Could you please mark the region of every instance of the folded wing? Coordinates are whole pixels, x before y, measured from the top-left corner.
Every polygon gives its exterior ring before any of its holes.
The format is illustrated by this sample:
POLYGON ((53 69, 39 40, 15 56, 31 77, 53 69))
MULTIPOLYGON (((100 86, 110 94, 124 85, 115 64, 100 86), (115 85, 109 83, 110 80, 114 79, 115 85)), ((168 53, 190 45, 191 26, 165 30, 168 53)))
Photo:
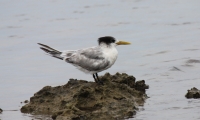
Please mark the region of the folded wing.
POLYGON ((92 71, 97 72, 107 69, 107 68, 109 65, 109 61, 105 59, 101 50, 99 47, 91 47, 93 48, 88 48, 80 50, 78 50, 72 54, 71 55, 70 57, 66 57, 65 61, 72 64, 81 70, 85 72, 90 72, 92 71), (87 70, 82 70, 85 69, 87 70))

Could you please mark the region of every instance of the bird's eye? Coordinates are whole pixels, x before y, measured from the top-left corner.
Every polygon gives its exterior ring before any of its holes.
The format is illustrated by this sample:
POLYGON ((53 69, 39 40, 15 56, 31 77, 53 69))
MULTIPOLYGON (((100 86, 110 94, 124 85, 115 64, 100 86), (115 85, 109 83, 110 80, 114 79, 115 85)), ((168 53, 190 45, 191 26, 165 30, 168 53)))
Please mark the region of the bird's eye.
POLYGON ((112 40, 113 44, 115 41, 116 40, 112 40))

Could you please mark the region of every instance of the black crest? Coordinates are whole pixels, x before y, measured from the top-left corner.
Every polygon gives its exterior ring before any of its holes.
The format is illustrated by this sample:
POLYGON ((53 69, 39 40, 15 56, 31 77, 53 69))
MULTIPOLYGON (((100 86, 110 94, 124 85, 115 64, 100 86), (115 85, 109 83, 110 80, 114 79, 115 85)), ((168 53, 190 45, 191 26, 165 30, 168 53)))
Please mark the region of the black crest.
POLYGON ((104 43, 108 45, 111 43, 115 43, 115 41, 116 41, 114 37, 108 36, 104 36, 106 37, 101 37, 98 39, 99 45, 102 43, 104 43))

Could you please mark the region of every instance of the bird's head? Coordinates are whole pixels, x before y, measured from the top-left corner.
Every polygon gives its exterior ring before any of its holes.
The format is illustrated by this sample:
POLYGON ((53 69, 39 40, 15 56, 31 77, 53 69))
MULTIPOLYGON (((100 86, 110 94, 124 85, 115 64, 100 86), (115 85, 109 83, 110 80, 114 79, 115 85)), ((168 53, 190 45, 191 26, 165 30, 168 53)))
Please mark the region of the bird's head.
POLYGON ((129 42, 116 40, 114 37, 108 36, 104 36, 106 37, 101 37, 98 39, 99 45, 103 44, 110 45, 112 44, 116 46, 117 45, 128 45, 132 43, 129 42))

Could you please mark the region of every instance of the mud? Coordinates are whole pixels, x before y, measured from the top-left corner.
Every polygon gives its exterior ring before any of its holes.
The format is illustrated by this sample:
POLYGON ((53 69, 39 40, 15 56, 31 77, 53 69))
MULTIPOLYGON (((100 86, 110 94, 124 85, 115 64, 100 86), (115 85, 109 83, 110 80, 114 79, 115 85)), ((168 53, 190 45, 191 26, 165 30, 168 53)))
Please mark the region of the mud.
POLYGON ((148 97, 145 93, 145 89, 148 89, 148 85, 146 85, 144 80, 139 81, 135 81, 135 77, 128 75, 124 73, 120 74, 119 72, 114 75, 110 75, 108 72, 104 76, 99 77, 104 83, 104 85, 99 85, 93 82, 90 82, 83 80, 70 79, 68 83, 62 86, 53 87, 49 86, 44 87, 30 98, 30 102, 22 107, 21 110, 22 113, 41 114, 45 114, 52 115, 52 118, 58 120, 109 120, 124 119, 133 117, 136 113, 137 107, 144 104, 145 100, 148 97))
POLYGON ((184 96, 187 98, 200 98, 200 90, 196 89, 198 88, 193 87, 193 88, 190 89, 192 90, 188 90, 187 94, 184 96))

